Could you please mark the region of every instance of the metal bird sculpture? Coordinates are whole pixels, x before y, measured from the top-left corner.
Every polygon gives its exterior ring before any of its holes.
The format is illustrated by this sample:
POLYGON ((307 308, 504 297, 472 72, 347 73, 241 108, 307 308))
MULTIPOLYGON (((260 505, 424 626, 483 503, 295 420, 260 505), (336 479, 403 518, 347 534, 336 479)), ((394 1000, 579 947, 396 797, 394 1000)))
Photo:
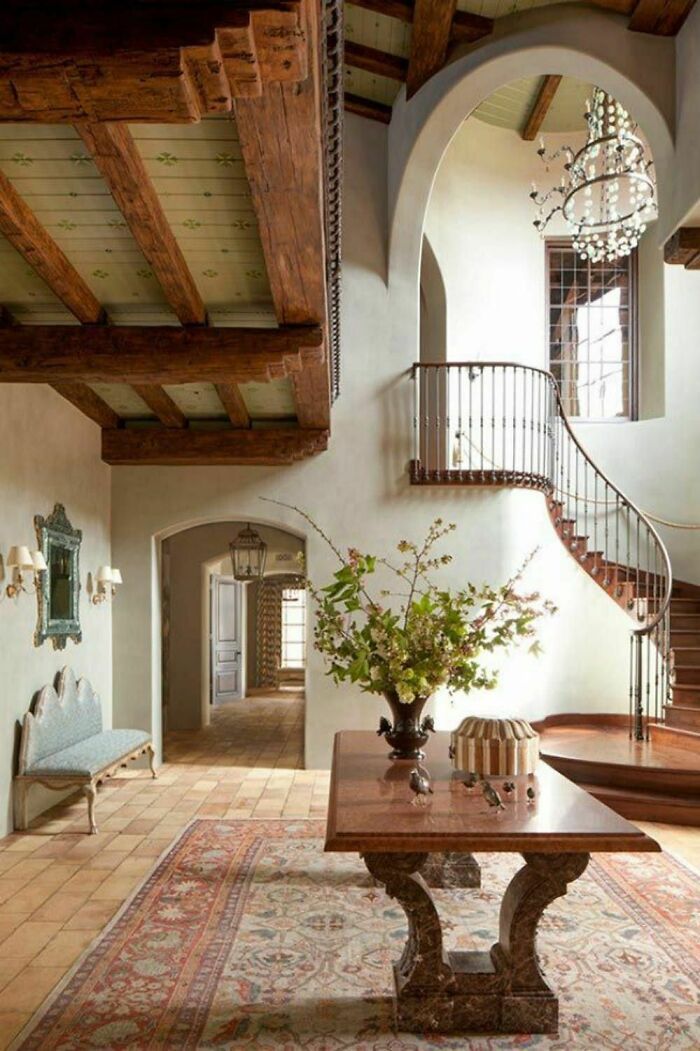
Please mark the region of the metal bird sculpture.
POLYGON ((503 789, 507 794, 511 794, 515 789, 515 783, 512 781, 506 781, 503 785, 503 789))
POLYGON ((506 810, 504 805, 501 797, 494 787, 488 782, 484 781, 482 787, 483 795, 490 807, 506 810))
POLYGON ((530 786, 528 786, 526 794, 527 794, 528 802, 531 803, 535 801, 536 795, 534 788, 530 786))
POLYGON ((376 732, 378 736, 384 736, 392 730, 392 725, 386 717, 382 716, 380 718, 379 727, 376 732))
POLYGON ((462 783, 466 789, 471 790, 476 786, 480 779, 480 776, 476 773, 469 773, 462 781, 462 783))
POLYGON ((414 794, 413 804, 424 806, 428 804, 427 796, 434 793, 428 777, 423 775, 418 769, 414 768, 410 773, 409 778, 409 786, 414 794))
POLYGON ((435 731, 434 719, 432 715, 427 715, 422 721, 420 727, 421 733, 434 733, 435 731))

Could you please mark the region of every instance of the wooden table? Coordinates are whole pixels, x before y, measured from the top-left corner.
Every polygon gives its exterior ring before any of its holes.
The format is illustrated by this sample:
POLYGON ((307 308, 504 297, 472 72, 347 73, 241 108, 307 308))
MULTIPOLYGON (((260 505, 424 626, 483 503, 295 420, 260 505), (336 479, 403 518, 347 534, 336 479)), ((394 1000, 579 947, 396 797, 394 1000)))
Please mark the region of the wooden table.
MULTIPOLYGON (((369 871, 401 905, 408 919, 408 940, 401 959, 394 965, 397 1028, 405 1031, 535 1033, 557 1032, 558 1000, 541 971, 536 951, 536 928, 545 908, 585 871, 591 852, 659 851, 658 843, 542 762, 535 775, 515 778, 516 787, 502 812, 489 807, 479 786, 470 790, 454 779, 448 755, 449 735, 440 732, 430 739, 424 764, 431 776, 434 791, 427 806, 417 806, 407 781, 414 761, 390 761, 386 743, 371 732, 348 731, 336 734, 325 850, 360 852, 369 871), (505 891, 500 912, 499 938, 489 952, 445 952, 440 920, 424 874, 429 858, 437 853, 461 854, 473 851, 520 852, 525 862, 505 891), (535 801, 527 800, 527 786, 535 788, 535 801)), ((504 778, 490 778, 499 789, 504 778)))

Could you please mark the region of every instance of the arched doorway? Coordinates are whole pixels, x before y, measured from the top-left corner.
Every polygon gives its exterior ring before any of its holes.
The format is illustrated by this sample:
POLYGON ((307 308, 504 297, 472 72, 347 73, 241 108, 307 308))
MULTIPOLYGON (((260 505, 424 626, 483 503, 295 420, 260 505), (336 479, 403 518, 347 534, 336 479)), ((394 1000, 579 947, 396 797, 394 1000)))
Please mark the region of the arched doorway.
POLYGON ((234 765, 303 765, 303 731, 306 652, 305 592, 301 567, 305 547, 303 539, 285 530, 259 523, 250 523, 266 546, 264 577, 243 583, 234 579, 229 546, 248 523, 240 519, 187 527, 164 539, 161 544, 162 716, 167 759, 188 758, 195 752, 228 755, 234 765))

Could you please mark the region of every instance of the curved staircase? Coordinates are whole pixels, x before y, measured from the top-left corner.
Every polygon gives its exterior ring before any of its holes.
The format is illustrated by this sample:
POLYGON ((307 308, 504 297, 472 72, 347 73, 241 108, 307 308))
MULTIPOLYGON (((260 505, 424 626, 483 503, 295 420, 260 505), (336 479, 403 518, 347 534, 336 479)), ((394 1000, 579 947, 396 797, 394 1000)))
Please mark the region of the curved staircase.
POLYGON ((578 441, 565 414, 553 376, 548 372, 508 362, 457 362, 414 365, 414 456, 410 466, 411 484, 429 485, 518 487, 542 490, 555 531, 576 563, 631 617, 628 716, 558 717, 544 728, 543 757, 626 817, 700 825, 700 586, 673 579, 668 552, 652 523, 595 464, 578 441))

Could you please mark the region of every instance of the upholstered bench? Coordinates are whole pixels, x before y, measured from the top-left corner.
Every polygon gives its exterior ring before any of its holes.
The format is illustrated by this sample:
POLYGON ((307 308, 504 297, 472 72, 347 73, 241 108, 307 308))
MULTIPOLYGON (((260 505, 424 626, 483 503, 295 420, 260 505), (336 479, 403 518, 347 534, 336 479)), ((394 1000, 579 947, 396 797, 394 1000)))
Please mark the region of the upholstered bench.
POLYGON ((56 791, 79 786, 87 798, 90 833, 96 833, 95 812, 96 789, 98 784, 110 777, 131 760, 147 753, 152 776, 156 777, 152 740, 149 734, 141 730, 121 729, 103 730, 100 699, 86 679, 76 680, 71 668, 65 666, 58 677, 58 688, 48 684, 40 692, 34 710, 25 715, 22 731, 18 774, 14 780, 15 828, 27 829, 27 797, 31 783, 38 783, 56 791))

